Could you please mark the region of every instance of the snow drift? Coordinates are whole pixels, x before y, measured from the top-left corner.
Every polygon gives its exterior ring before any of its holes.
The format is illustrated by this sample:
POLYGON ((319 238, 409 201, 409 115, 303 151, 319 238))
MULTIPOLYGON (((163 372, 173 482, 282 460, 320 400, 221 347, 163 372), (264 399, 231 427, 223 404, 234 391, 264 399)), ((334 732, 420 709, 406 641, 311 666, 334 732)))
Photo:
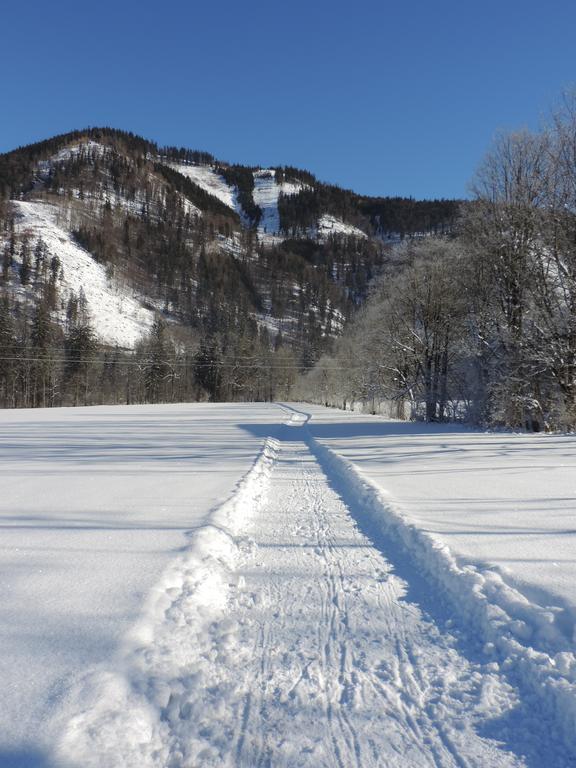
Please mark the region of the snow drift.
MULTIPOLYGON (((243 549, 251 546, 251 541, 237 535, 265 496, 268 480, 277 449, 277 442, 269 437, 252 467, 229 500, 214 510, 207 523, 191 533, 187 551, 169 568, 151 594, 141 620, 130 633, 111 671, 96 671, 89 674, 74 693, 76 716, 66 725, 57 753, 63 765, 99 768, 141 768, 162 765, 179 765, 178 750, 168 739, 171 718, 182 718, 182 702, 210 684, 202 675, 202 656, 211 653, 214 618, 226 604, 230 590, 234 588, 234 563, 243 549)), ((226 646, 226 638, 219 635, 217 644, 226 646)), ((219 628, 220 633, 227 631, 225 626, 219 628)))

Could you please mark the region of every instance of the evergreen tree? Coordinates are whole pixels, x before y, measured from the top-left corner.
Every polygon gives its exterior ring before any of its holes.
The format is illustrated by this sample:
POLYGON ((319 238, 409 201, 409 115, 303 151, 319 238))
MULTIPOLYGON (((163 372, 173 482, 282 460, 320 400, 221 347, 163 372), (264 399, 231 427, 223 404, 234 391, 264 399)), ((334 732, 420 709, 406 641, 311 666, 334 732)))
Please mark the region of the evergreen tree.
POLYGON ((8 282, 13 261, 9 244, 7 243, 4 247, 2 254, 2 274, 1 278, 3 283, 5 284, 8 282))
POLYGON ((64 373, 66 385, 73 391, 74 405, 80 405, 81 392, 84 406, 89 404, 89 386, 90 374, 95 361, 97 349, 96 335, 88 322, 84 321, 72 325, 65 336, 64 345, 66 356, 66 365, 64 373))
POLYGON ((198 351, 194 358, 194 373, 196 381, 201 388, 207 393, 211 401, 217 401, 221 399, 222 385, 222 379, 221 356, 218 343, 215 337, 211 337, 202 340, 198 351))
POLYGON ((20 278, 22 285, 27 285, 30 280, 31 272, 30 253, 28 239, 24 238, 21 245, 20 257, 21 261, 19 272, 20 278))
POLYGON ((15 379, 17 367, 17 362, 14 358, 18 355, 18 349, 10 303, 7 295, 2 295, 0 299, 0 403, 5 407, 15 407, 15 379))
POLYGON ((173 357, 173 350, 168 336, 165 322, 160 318, 156 318, 153 325, 149 336, 142 349, 144 360, 142 368, 146 401, 154 403, 170 399, 170 385, 173 384, 175 373, 174 368, 170 362, 173 357))
POLYGON ((52 404, 56 394, 56 372, 57 364, 53 359, 53 351, 52 346, 55 339, 55 334, 50 315, 50 309, 45 300, 41 299, 37 301, 33 318, 30 337, 31 344, 30 349, 30 359, 29 372, 31 405, 45 407, 52 404))

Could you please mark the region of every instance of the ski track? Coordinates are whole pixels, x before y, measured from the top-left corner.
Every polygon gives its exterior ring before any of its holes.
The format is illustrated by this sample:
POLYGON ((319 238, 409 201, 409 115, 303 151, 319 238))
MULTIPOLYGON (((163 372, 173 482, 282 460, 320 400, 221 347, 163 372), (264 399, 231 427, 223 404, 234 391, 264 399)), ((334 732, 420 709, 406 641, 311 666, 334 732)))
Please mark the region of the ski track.
MULTIPOLYGON (((484 678, 458 655, 453 646, 412 604, 404 602, 406 584, 394 575, 389 564, 355 525, 346 507, 331 487, 307 445, 295 436, 284 441, 272 475, 270 496, 248 530, 257 545, 237 568, 243 588, 231 595, 225 618, 238 626, 230 667, 214 669, 214 677, 223 675, 236 691, 226 704, 230 721, 236 724, 230 752, 214 754, 214 764, 261 767, 270 766, 423 766, 522 765, 517 759, 498 749, 495 743, 478 737, 472 728, 481 715, 474 711, 485 686, 494 685, 498 693, 489 697, 501 710, 513 704, 514 694, 506 684, 484 678)), ((178 746, 185 748, 186 727, 178 746)), ((287 427, 297 433, 302 427, 287 427)))
MULTIPOLYGON (((267 469, 265 486, 251 498, 252 506, 233 536, 224 526, 217 525, 219 546, 200 560, 201 570, 185 561, 180 570, 194 577, 169 580, 166 593, 170 598, 159 627, 155 628, 128 674, 132 693, 118 693, 118 683, 97 708, 90 707, 69 726, 61 756, 72 766, 133 766, 269 768, 280 766, 356 768, 441 766, 462 768, 535 765, 503 745, 508 731, 503 726, 500 740, 485 735, 518 706, 518 693, 498 670, 462 654, 457 636, 439 625, 407 596, 411 588, 356 524, 352 513, 332 486, 311 449, 304 417, 294 412, 283 427, 267 469), (134 735, 140 729, 146 733, 147 744, 134 735), (136 708, 129 696, 139 696, 136 708)), ((510 742, 522 743, 518 733, 510 742)))

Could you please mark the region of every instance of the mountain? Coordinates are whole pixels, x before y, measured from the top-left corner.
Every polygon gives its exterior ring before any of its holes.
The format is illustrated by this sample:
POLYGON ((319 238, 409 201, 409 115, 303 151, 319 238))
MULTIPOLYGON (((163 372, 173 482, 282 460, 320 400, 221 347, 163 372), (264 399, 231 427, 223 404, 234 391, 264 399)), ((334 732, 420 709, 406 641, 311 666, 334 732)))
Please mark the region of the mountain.
POLYGON ((330 346, 355 308, 365 300, 370 282, 386 260, 390 244, 410 235, 449 230, 457 211, 457 201, 418 201, 402 198, 370 198, 318 181, 311 173, 291 167, 256 168, 222 162, 205 152, 173 147, 164 148, 130 133, 107 128, 93 128, 65 134, 0 155, 0 251, 2 255, 0 329, 3 348, 15 359, 25 347, 33 364, 40 358, 61 367, 60 378, 38 388, 38 377, 24 385, 0 380, 0 394, 5 404, 54 404, 70 400, 62 396, 68 367, 76 372, 74 402, 82 398, 77 390, 82 357, 91 363, 84 366, 84 401, 94 386, 94 363, 112 355, 124 366, 148 360, 156 343, 158 358, 178 357, 178 378, 189 382, 176 396, 175 373, 158 375, 157 387, 150 390, 145 381, 131 393, 133 399, 200 397, 239 399, 273 396, 280 378, 286 386, 292 370, 309 366, 330 346), (69 341, 80 336, 83 329, 84 350, 69 341), (24 386, 33 394, 15 397, 24 386), (277 372, 264 381, 264 369, 277 372), (164 383, 172 378, 172 392, 164 383))

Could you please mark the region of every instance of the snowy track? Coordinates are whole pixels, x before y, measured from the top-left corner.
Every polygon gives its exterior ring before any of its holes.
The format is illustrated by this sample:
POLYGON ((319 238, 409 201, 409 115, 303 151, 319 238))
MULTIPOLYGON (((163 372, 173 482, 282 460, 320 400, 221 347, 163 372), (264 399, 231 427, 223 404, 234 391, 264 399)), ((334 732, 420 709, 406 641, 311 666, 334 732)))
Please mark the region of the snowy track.
MULTIPOLYGON (((407 584, 394 575, 389 564, 358 529, 341 499, 335 494, 307 445, 296 434, 284 440, 271 481, 271 494, 250 529, 257 545, 238 567, 240 588, 230 599, 226 621, 236 629, 233 645, 228 650, 229 664, 215 663, 209 675, 229 692, 221 702, 234 734, 227 744, 206 744, 215 765, 260 766, 358 766, 513 765, 520 764, 474 734, 473 727, 482 717, 480 699, 488 697, 491 713, 510 704, 512 691, 491 675, 486 680, 457 654, 451 643, 405 599, 407 584)), ((209 702, 194 702, 199 717, 209 702)), ((186 727, 178 745, 185 750, 186 727)), ((210 731, 208 721, 199 730, 210 731)))
POLYGON ((59 753, 66 765, 179 767, 206 766, 297 766, 349 768, 355 766, 569 766, 549 745, 537 722, 524 718, 517 692, 496 666, 475 659, 472 645, 422 607, 435 601, 416 571, 402 567, 402 577, 362 530, 357 511, 337 493, 338 479, 325 472, 303 418, 294 412, 276 440, 268 441, 262 455, 234 497, 197 533, 190 552, 168 573, 158 592, 154 622, 127 655, 126 670, 91 681, 84 708, 68 727, 59 753))

